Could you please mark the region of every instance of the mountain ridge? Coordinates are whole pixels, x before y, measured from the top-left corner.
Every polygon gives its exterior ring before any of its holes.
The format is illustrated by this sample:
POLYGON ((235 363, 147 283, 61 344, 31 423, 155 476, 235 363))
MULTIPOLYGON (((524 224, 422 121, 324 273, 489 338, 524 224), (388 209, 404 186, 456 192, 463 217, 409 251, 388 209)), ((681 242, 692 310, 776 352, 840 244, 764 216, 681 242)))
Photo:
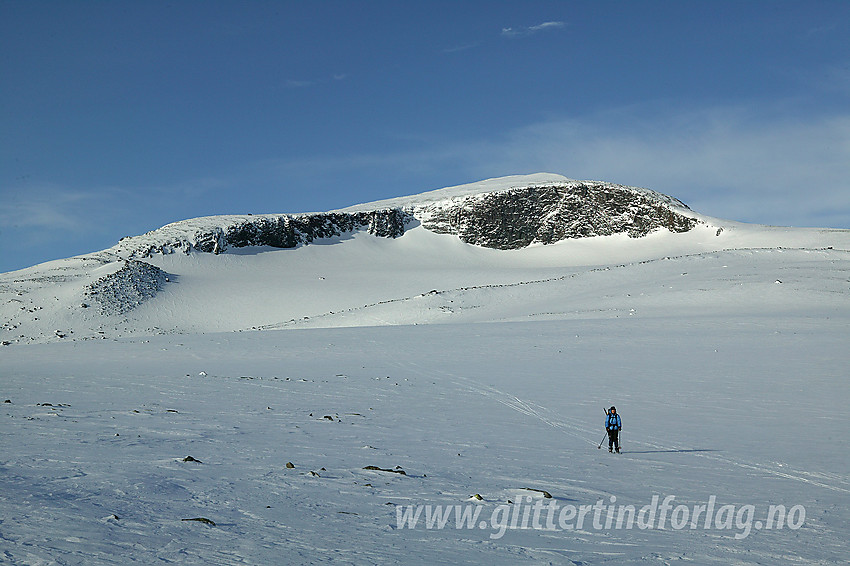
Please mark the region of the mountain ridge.
POLYGON ((674 198, 645 189, 594 181, 576 181, 549 174, 501 178, 322 213, 213 216, 185 220, 121 241, 111 248, 0 275, 0 342, 4 345, 172 333, 223 332, 257 329, 410 324, 614 316, 626 314, 667 288, 676 288, 676 270, 705 272, 704 283, 684 291, 685 302, 702 300, 700 294, 759 282, 754 301, 787 294, 793 287, 773 288, 772 284, 791 263, 807 274, 796 289, 801 293, 816 293, 807 281, 829 275, 830 292, 842 297, 844 283, 835 274, 850 250, 850 231, 755 226, 699 215, 674 198), (669 282, 663 286, 653 277, 636 279, 642 261, 670 263, 669 282), (612 306, 609 289, 620 289, 629 280, 629 298, 612 306), (750 274, 755 257, 763 273, 750 274))
POLYGON ((575 181, 559 175, 541 173, 532 175, 504 177, 393 199, 357 205, 343 209, 314 213, 209 216, 179 221, 142 235, 125 238, 109 250, 124 258, 145 258, 154 253, 191 252, 221 253, 230 248, 265 246, 288 249, 363 229, 378 237, 399 238, 410 223, 421 222, 425 228, 438 233, 456 235, 466 243, 498 249, 516 249, 537 243, 549 244, 565 239, 628 233, 632 237, 641 237, 655 229, 664 228, 674 232, 684 232, 693 228, 698 221, 687 206, 675 198, 646 189, 596 181, 575 181))

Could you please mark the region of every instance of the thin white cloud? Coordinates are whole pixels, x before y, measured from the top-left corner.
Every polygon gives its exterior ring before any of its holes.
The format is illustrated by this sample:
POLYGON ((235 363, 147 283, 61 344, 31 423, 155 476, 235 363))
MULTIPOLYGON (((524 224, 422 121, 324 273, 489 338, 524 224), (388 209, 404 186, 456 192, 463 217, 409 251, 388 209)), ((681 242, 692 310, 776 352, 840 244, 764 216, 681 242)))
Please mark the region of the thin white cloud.
POLYGON ((532 32, 542 31, 543 30, 553 28, 559 28, 564 27, 565 23, 561 21, 551 21, 549 22, 545 22, 535 26, 532 26, 528 29, 532 32))
POLYGON ((105 186, 88 189, 83 189, 55 184, 21 185, 4 188, 0 196, 0 226, 15 229, 22 246, 34 242, 59 241, 70 236, 76 237, 100 233, 107 233, 154 208, 163 209, 162 202, 172 205, 195 201, 229 186, 226 180, 210 178, 199 178, 169 185, 140 187, 118 186, 105 186))
POLYGON ((227 210, 215 211, 215 207, 230 195, 244 195, 246 191, 238 178, 201 177, 164 185, 78 187, 52 183, 34 183, 28 180, 15 185, 0 187, 0 246, 5 252, 0 259, 0 271, 18 269, 44 261, 104 249, 116 244, 120 238, 139 234, 171 222, 205 214, 239 212, 237 196, 226 203, 227 210))
POLYGON ((663 116, 625 114, 574 120, 558 120, 534 125, 514 132, 492 147, 493 159, 483 169, 506 171, 549 171, 577 178, 605 180, 648 187, 682 199, 699 212, 728 219, 778 224, 815 225, 850 226, 850 114, 805 121, 757 116, 740 109, 719 108, 708 110, 676 113, 663 116))
POLYGON ((393 197, 496 176, 545 171, 579 179, 594 179, 647 187, 681 199, 698 212, 725 219, 770 224, 850 228, 850 112, 801 121, 789 118, 786 109, 759 112, 735 106, 696 110, 677 110, 637 106, 584 117, 554 119, 507 132, 499 138, 457 140, 422 139, 402 145, 416 149, 260 161, 228 173, 224 178, 200 178, 160 187, 105 187, 85 190, 56 186, 4 188, 0 197, 0 243, 13 241, 18 249, 56 248, 69 239, 86 239, 79 252, 111 246, 120 237, 194 215, 235 212, 238 207, 257 206, 256 212, 292 212, 338 208, 366 201, 393 197), (262 192, 277 187, 273 201, 262 192), (351 186, 351 193, 340 193, 339 186, 351 186), (224 195, 237 194, 241 195, 228 200, 224 195))
POLYGON ((334 179, 355 177, 368 184, 369 179, 402 179, 402 183, 382 199, 439 187, 437 177, 451 185, 496 176, 547 171, 578 179, 593 179, 647 187, 681 199, 698 212, 731 220, 784 225, 850 227, 850 114, 823 117, 817 120, 799 121, 755 113, 738 107, 666 112, 641 106, 583 118, 557 119, 528 126, 505 134, 501 139, 481 139, 452 142, 424 140, 419 150, 356 154, 331 158, 316 157, 308 160, 274 160, 258 164, 254 174, 308 182, 318 187, 334 185, 334 179))
POLYGON ((537 25, 525 27, 515 28, 510 27, 502 29, 501 34, 503 37, 510 38, 526 37, 548 29, 556 29, 564 27, 566 24, 562 21, 548 21, 537 25))
POLYGON ((81 233, 91 228, 91 219, 84 217, 81 213, 102 203, 103 193, 65 188, 46 184, 38 186, 23 185, 6 189, 0 202, 0 225, 22 228, 51 229, 81 233))

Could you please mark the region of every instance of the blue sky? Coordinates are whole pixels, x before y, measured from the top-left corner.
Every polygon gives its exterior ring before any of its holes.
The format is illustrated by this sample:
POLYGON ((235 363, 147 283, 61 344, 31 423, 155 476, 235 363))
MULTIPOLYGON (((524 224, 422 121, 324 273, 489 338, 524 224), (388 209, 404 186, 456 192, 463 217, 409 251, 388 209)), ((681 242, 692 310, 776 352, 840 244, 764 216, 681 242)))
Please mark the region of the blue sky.
POLYGON ((142 233, 176 220, 213 214, 321 211, 504 175, 542 171, 648 187, 678 197, 699 212, 727 219, 772 224, 850 228, 850 2, 668 1, 661 2, 473 1, 428 2, 20 1, 0 0, 0 272, 110 247, 122 237, 142 233))

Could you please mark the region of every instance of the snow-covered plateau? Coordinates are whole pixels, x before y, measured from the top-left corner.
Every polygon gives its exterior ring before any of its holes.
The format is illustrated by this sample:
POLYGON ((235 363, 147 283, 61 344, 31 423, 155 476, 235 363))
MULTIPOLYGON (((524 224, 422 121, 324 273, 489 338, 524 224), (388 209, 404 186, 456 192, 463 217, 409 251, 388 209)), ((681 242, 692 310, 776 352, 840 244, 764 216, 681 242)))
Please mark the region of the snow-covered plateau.
POLYGON ((120 242, 109 249, 0 275, 0 564, 523 564, 845 564, 850 523, 850 476, 847 452, 850 352, 850 231, 749 225, 700 215, 675 199, 644 189, 541 174, 498 179, 324 213, 210 217, 179 222, 120 242), (603 411, 614 404, 623 418, 622 455, 606 451, 603 411))

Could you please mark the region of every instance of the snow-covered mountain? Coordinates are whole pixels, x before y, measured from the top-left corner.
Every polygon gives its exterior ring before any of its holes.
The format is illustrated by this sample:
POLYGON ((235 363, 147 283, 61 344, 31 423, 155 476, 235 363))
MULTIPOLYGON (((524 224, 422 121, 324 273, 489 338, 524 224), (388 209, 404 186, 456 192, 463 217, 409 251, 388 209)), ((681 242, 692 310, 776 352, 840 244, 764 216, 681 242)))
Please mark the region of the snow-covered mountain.
POLYGON ((633 237, 640 237, 660 228, 683 233, 697 225, 686 205, 672 198, 649 190, 599 182, 569 180, 559 175, 539 174, 493 179, 468 185, 442 189, 414 196, 364 204, 337 211, 322 213, 225 216, 207 217, 177 222, 141 236, 126 238, 107 252, 119 257, 136 258, 179 251, 190 253, 195 251, 219 254, 235 248, 263 246, 288 249, 362 230, 379 237, 394 238, 402 236, 408 227, 419 223, 432 232, 457 235, 463 242, 495 249, 519 249, 535 243, 549 244, 568 238, 578 238, 626 233, 633 237))
MULTIPOLYGON (((421 293, 454 292, 461 288, 555 280, 583 268, 738 248, 848 248, 848 232, 838 231, 780 229, 742 225, 701 216, 676 199, 649 190, 599 182, 569 180, 559 175, 540 174, 501 178, 323 213, 250 215, 205 217, 177 222, 140 236, 125 238, 110 249, 1 275, 2 321, 0 339, 5 344, 114 337, 131 334, 235 330, 287 326, 297 322, 326 325, 380 324, 369 307, 390 302, 403 310, 421 293)), ((400 316, 404 321, 424 323, 445 320, 443 308, 420 310, 400 316)))
POLYGON ((543 174, 497 179, 323 213, 209 217, 177 222, 101 251, 0 274, 0 564, 310 564, 330 562, 357 564, 833 564, 846 562, 850 491, 846 452, 850 318, 850 231, 756 226, 703 216, 669 196, 642 189, 543 174), (623 417, 623 455, 610 454, 602 448, 603 410, 613 403, 623 417))

